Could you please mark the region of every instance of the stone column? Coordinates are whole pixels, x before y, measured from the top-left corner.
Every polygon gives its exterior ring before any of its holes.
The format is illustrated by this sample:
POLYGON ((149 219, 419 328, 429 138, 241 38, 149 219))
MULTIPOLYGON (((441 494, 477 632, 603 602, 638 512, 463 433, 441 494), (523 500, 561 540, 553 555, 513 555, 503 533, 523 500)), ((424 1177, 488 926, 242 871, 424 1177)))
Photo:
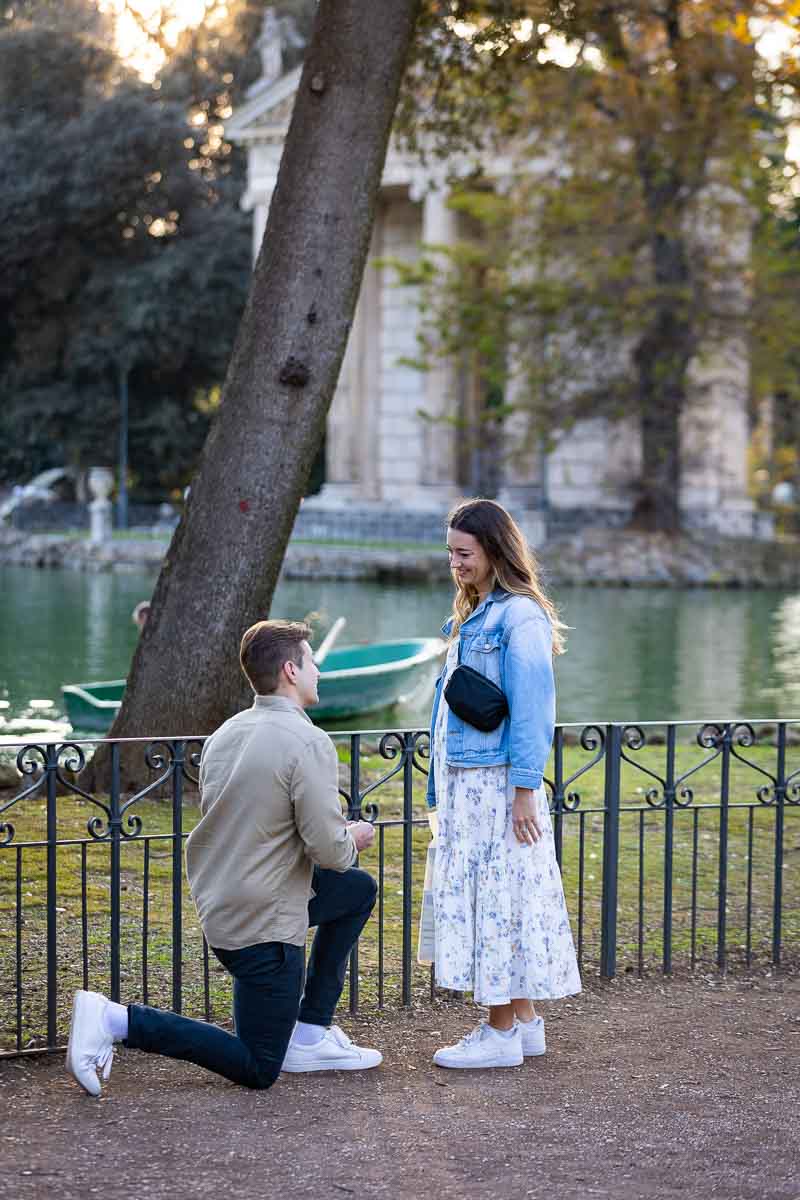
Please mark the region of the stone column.
MULTIPOLYGON (((457 416, 459 405, 459 372, 457 363, 439 359, 434 362, 425 379, 425 408, 431 419, 419 418, 424 421, 422 459, 420 474, 421 489, 432 505, 449 504, 460 491, 458 483, 458 430, 456 426, 442 422, 440 418, 457 416)), ((426 191, 423 198, 422 239, 425 254, 435 253, 432 247, 453 244, 459 237, 458 214, 448 206, 446 189, 426 191)))
POLYGON ((336 389, 327 420, 325 482, 318 497, 307 500, 305 504, 352 504, 378 499, 376 430, 380 404, 380 289, 375 261, 382 253, 382 213, 379 205, 360 292, 336 389))
POLYGON ((355 339, 352 374, 354 426, 351 432, 360 493, 365 500, 376 500, 379 496, 379 486, 376 449, 378 416, 380 405, 380 388, 382 348, 381 335, 381 271, 376 265, 383 251, 384 204, 380 203, 377 211, 352 335, 355 339))
MULTIPOLYGON (((511 327, 506 348, 508 369, 504 400, 513 410, 503 418, 501 438, 500 484, 496 497, 514 516, 532 547, 540 545, 546 538, 546 516, 549 503, 549 487, 550 465, 541 436, 532 430, 530 386, 524 367, 515 361, 515 343, 530 336, 528 329, 511 327)), ((499 175, 496 184, 497 191, 504 194, 512 184, 510 176, 499 175)), ((520 281, 534 270, 531 262, 523 266, 516 267, 520 281)))
POLYGON ((259 198, 258 202, 253 205, 252 253, 253 263, 257 260, 263 239, 271 200, 271 193, 259 198))
POLYGON ((683 468, 681 490, 681 506, 687 527, 714 530, 733 536, 749 536, 753 533, 754 505, 748 494, 747 468, 749 439, 748 400, 749 386, 749 357, 744 337, 728 336, 711 350, 706 350, 692 365, 688 404, 683 415, 681 431, 683 468))
POLYGON ((271 200, 277 184, 283 137, 271 132, 266 132, 261 136, 248 140, 248 160, 247 187, 240 202, 241 210, 252 213, 252 258, 254 264, 257 260, 265 232, 271 200))
POLYGON ((502 447, 502 486, 498 494, 498 500, 505 505, 530 509, 546 506, 547 458, 543 451, 541 439, 531 432, 529 415, 525 401, 525 381, 512 373, 507 384, 505 401, 515 409, 503 420, 502 447))
MULTIPOLYGON (((537 547, 545 541, 547 533, 547 511, 549 503, 549 456, 545 452, 541 437, 532 432, 529 405, 526 401, 527 383, 523 372, 515 370, 511 362, 504 400, 515 409, 503 419, 501 439, 501 483, 496 499, 512 513, 531 546, 537 547)), ((507 353, 513 353, 511 342, 507 353)))
POLYGON ((686 527, 713 530, 732 536, 751 536, 754 531, 754 504, 748 493, 748 478, 750 362, 746 333, 747 312, 750 302, 747 278, 752 252, 752 213, 743 196, 719 179, 708 186, 692 214, 690 235, 702 243, 705 253, 716 258, 717 281, 712 284, 722 316, 721 329, 713 331, 691 365, 687 405, 681 422, 682 456, 681 507, 686 527))

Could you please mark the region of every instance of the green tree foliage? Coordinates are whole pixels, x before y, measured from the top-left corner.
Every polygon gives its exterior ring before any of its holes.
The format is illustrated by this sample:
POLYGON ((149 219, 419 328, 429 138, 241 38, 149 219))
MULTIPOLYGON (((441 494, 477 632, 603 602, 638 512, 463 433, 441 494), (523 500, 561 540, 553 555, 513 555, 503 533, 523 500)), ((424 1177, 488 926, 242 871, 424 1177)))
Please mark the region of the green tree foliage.
MULTIPOLYGON (((182 487, 190 478, 210 424, 245 299, 250 273, 251 221, 239 208, 245 173, 244 156, 224 140, 223 121, 259 71, 250 47, 265 5, 259 0, 229 3, 227 20, 188 31, 151 86, 126 69, 111 50, 111 29, 90 0, 71 0, 66 4, 29 0, 5 10, 0 32, 0 120, 6 167, 0 202, 0 481, 16 480, 64 460, 80 465, 115 461, 120 371, 130 375, 132 483, 143 497, 182 487)), ((157 41, 164 34, 157 24, 146 32, 157 41)), ((303 4, 291 6, 302 25, 303 4)))
POLYGON ((478 174, 461 182, 454 203, 471 216, 478 235, 446 255, 428 255, 413 281, 422 283, 428 321, 423 351, 451 354, 478 347, 486 395, 508 385, 512 369, 522 377, 513 397, 530 413, 532 435, 550 437, 584 415, 637 413, 642 423, 644 459, 637 514, 640 522, 672 530, 680 524, 681 426, 694 367, 710 350, 755 325, 758 310, 774 319, 782 254, 771 244, 772 306, 754 304, 753 264, 747 246, 756 212, 771 235, 775 230, 776 187, 764 188, 776 154, 785 198, 783 127, 796 111, 797 65, 790 57, 767 58, 759 52, 757 20, 797 22, 796 6, 785 4, 628 0, 624 4, 508 1, 456 5, 456 21, 443 18, 442 5, 429 5, 430 34, 418 49, 414 88, 407 89, 402 117, 408 139, 430 155, 500 148, 510 164, 499 189, 478 174))

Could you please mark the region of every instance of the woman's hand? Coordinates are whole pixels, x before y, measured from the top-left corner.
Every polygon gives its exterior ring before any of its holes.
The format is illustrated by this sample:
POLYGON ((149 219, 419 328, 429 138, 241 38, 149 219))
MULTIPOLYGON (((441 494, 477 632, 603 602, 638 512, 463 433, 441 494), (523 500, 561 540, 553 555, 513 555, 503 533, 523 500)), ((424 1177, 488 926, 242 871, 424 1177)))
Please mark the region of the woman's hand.
POLYGON ((512 826, 514 834, 520 843, 529 845, 534 844, 541 838, 542 834, 536 814, 535 790, 516 786, 512 809, 512 826))

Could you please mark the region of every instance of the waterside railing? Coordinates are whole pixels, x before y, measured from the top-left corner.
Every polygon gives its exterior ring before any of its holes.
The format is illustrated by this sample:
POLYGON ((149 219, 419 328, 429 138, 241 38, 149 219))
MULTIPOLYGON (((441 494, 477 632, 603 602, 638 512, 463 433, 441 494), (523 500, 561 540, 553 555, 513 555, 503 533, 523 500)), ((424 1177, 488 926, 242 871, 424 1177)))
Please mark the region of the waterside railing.
MULTIPOLYGON (((554 838, 581 968, 587 974, 674 972, 708 966, 719 971, 766 962, 777 968, 800 952, 800 718, 796 719, 558 726, 546 778, 554 838)), ((184 873, 183 844, 197 818, 197 780, 202 738, 162 738, 107 742, 109 791, 102 793, 85 788, 86 766, 100 741, 33 741, 0 747, 7 765, 16 766, 18 785, 0 791, 0 1056, 54 1049, 65 1042, 73 989, 100 989, 117 1000, 156 1004, 209 1020, 227 1020, 230 1010, 229 980, 208 951, 191 904, 184 873), (131 777, 131 759, 137 763, 138 790, 123 792, 119 780, 131 777)), ((416 963, 416 930, 428 833, 424 796, 428 759, 428 733, 402 730, 334 733, 340 760, 340 791, 347 816, 375 822, 376 841, 360 862, 380 883, 376 909, 351 960, 345 1002, 353 1013, 361 1006, 424 1003, 436 993, 434 971, 416 963)))

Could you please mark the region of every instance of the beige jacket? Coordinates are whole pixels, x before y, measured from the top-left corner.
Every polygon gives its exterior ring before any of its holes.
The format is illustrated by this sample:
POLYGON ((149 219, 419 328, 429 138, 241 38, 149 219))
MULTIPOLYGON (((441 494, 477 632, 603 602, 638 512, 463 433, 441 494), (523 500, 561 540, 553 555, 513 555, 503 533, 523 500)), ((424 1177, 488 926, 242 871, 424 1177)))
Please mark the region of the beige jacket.
POLYGON ((283 697, 257 695, 251 708, 230 718, 205 741, 200 764, 201 819, 188 838, 186 849, 187 878, 208 945, 235 950, 262 942, 281 941, 303 946, 308 928, 308 914, 313 864, 343 872, 353 863, 357 852, 340 807, 337 789, 337 757, 332 742, 295 703, 283 697))

